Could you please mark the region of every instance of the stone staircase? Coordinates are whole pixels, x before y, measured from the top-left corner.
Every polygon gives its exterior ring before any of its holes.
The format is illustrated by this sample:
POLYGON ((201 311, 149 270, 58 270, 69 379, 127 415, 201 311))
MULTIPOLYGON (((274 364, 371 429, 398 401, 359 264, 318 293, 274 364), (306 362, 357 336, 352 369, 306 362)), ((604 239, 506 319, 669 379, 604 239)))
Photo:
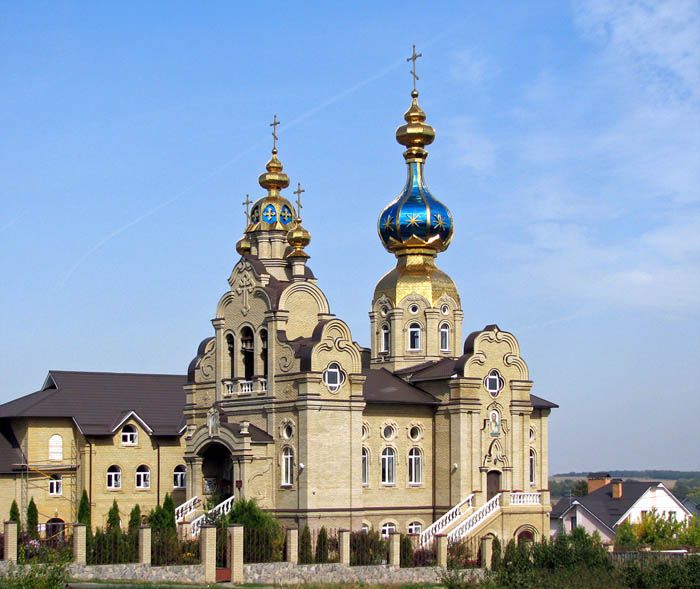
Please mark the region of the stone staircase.
POLYGON ((210 519, 215 519, 230 512, 231 509, 235 500, 235 496, 231 496, 220 503, 208 511, 203 513, 202 513, 190 521, 190 535, 194 537, 198 537, 202 526, 210 519))

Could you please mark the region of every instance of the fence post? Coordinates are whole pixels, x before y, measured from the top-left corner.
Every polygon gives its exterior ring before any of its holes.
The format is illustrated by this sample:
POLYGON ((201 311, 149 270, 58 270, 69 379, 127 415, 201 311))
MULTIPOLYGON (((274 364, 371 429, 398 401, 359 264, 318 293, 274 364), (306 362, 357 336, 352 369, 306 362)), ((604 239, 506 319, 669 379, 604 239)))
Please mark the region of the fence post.
POLYGON ((217 527, 207 524, 201 527, 200 532, 200 552, 201 562, 204 568, 204 583, 216 583, 216 541, 217 527))
POLYGON ((230 567, 231 579, 231 583, 236 584, 242 584, 244 581, 244 573, 243 569, 244 563, 244 526, 239 524, 235 524, 228 527, 228 540, 227 544, 228 550, 227 561, 230 567))
POLYGON ((446 535, 442 534, 437 534, 435 536, 437 563, 437 567, 447 568, 448 552, 448 540, 446 535))
POLYGON ((340 564, 350 566, 350 531, 346 529, 340 529, 339 532, 339 548, 340 564))
POLYGON ((146 525, 142 525, 139 527, 138 538, 138 562, 142 564, 151 565, 152 543, 152 535, 150 526, 146 525))
POLYGON ((493 537, 489 536, 486 536, 481 539, 481 567, 487 570, 491 570, 492 558, 492 551, 493 537))
POLYGON ((298 564, 298 529, 294 528, 290 528, 286 530, 286 562, 293 564, 298 564))
POLYGON ((391 532, 389 536, 389 566, 394 567, 400 567, 400 540, 401 536, 399 532, 391 532))
POLYGON ((17 523, 13 521, 4 521, 4 560, 6 561, 17 562, 17 546, 18 534, 17 523))
POLYGON ((86 564, 86 528, 85 524, 79 523, 73 523, 73 561, 75 564, 84 565, 86 564))

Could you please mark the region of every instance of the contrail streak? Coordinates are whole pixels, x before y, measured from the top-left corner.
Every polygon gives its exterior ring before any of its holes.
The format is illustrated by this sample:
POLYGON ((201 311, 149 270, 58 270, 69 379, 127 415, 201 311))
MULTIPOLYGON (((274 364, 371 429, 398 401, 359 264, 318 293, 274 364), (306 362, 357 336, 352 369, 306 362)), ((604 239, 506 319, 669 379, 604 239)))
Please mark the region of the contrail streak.
MULTIPOLYGON (((216 177, 233 164, 262 145, 262 140, 253 144, 247 149, 241 152, 185 189, 148 210, 136 218, 110 232, 79 257, 77 261, 73 264, 59 284, 60 289, 64 288, 68 281, 78 268, 92 255, 113 239, 181 198, 208 181, 216 177)), ((406 63, 406 59, 402 58, 369 77, 340 92, 327 100, 299 115, 287 124, 281 126, 281 129, 288 129, 298 125, 319 112, 338 102, 367 85, 381 78, 406 63)), ((429 47, 459 27, 463 23, 459 23, 448 28, 426 42, 422 47, 429 47)))

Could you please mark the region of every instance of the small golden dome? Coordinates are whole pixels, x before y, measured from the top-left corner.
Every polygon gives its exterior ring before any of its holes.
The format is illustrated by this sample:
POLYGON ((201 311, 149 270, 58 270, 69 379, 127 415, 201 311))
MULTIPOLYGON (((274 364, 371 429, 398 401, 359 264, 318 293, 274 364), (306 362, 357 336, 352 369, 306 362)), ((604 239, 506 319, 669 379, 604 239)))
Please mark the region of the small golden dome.
POLYGON ((287 235, 287 242, 295 249, 286 256, 288 257, 310 257, 302 250, 311 242, 311 235, 301 224, 301 220, 297 218, 297 226, 289 231, 287 235))
POLYGON ((396 132, 396 139, 398 143, 407 147, 407 149, 404 153, 404 157, 407 161, 424 160, 427 156, 427 152, 424 147, 432 143, 435 138, 435 131, 433 127, 425 123, 426 115, 418 103, 418 98, 419 94, 417 90, 413 90, 411 94, 412 99, 411 105, 404 115, 406 123, 398 128, 396 132))
POLYGON ((242 238, 237 242, 236 247, 237 252, 241 255, 247 254, 251 252, 251 244, 248 236, 244 234, 242 238))
POLYGON ((258 180, 261 187, 265 188, 272 195, 279 194, 279 191, 289 186, 289 179, 288 175, 284 173, 282 164, 277 157, 277 148, 272 148, 272 156, 266 165, 266 172, 260 175, 258 180))

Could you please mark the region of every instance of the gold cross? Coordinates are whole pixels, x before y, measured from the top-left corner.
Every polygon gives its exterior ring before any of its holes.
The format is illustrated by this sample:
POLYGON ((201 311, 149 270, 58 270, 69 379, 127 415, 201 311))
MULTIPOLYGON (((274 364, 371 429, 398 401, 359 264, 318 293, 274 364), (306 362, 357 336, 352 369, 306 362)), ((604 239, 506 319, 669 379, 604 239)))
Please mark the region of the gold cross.
POLYGON ((298 218, 301 218, 301 211, 302 207, 301 200, 301 194, 306 191, 304 190, 306 189, 302 189, 300 183, 298 183, 298 185, 297 190, 292 193, 297 195, 296 204, 297 202, 297 214, 298 218))
POLYGON ((266 217, 268 224, 272 218, 276 216, 276 214, 273 209, 267 208, 266 209, 263 214, 263 217, 266 217))
POLYGON ((416 47, 414 43, 411 57, 407 58, 406 61, 413 61, 412 65, 411 74, 413 78, 413 90, 416 91, 416 83, 419 78, 416 72, 416 62, 418 58, 422 57, 422 53, 416 53, 416 47))
POLYGON ((280 125, 280 121, 277 119, 277 115, 275 114, 273 118, 273 121, 269 126, 273 127, 272 135, 273 137, 273 149, 276 149, 276 143, 278 139, 277 132, 277 126, 280 125))
POLYGON ((246 194, 246 200, 242 203, 246 208, 245 215, 246 213, 246 223, 249 224, 250 222, 250 205, 253 201, 252 202, 249 198, 249 194, 246 194))

